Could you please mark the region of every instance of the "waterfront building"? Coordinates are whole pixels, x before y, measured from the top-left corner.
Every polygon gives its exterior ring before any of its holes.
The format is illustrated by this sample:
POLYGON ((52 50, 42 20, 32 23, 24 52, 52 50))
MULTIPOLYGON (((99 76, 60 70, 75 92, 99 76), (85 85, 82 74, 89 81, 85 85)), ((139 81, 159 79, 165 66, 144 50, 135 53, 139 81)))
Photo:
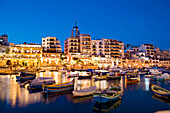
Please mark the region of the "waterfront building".
POLYGON ((64 42, 64 55, 65 53, 70 60, 71 56, 78 57, 76 56, 80 55, 80 32, 77 25, 76 26, 76 22, 75 21, 75 26, 73 28, 71 32, 71 37, 68 37, 64 42))
POLYGON ((82 55, 91 55, 91 36, 88 34, 80 34, 80 51, 82 55))
POLYGON ((40 60, 42 56, 42 49, 41 45, 33 43, 28 43, 30 44, 25 43, 23 44, 18 44, 14 46, 10 46, 10 54, 6 57, 7 63, 12 64, 10 65, 15 65, 15 64, 23 66, 27 66, 32 67, 40 66, 40 60))
POLYGON ((120 58, 124 56, 124 43, 120 41, 112 39, 103 39, 99 40, 92 40, 91 43, 92 41, 91 45, 92 49, 91 48, 92 54, 93 55, 106 55, 107 57, 120 58))
POLYGON ((4 35, 6 34, 0 36, 0 44, 3 45, 7 45, 8 43, 8 35, 4 35))
POLYGON ((44 52, 57 53, 61 53, 61 48, 60 41, 55 37, 49 37, 51 36, 43 38, 42 39, 42 44, 43 50, 44 52))
POLYGON ((141 47, 140 45, 139 50, 145 52, 146 56, 153 58, 155 53, 154 52, 154 45, 152 44, 141 44, 141 47))

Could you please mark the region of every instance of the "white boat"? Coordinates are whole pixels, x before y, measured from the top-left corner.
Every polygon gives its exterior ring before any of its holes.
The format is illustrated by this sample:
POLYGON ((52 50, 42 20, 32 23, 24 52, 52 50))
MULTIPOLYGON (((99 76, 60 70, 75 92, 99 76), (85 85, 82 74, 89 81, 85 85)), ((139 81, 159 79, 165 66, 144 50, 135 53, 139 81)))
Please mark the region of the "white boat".
POLYGON ((94 94, 94 93, 97 88, 96 86, 91 86, 93 87, 89 87, 81 90, 75 91, 73 91, 73 96, 79 96, 77 97, 81 96, 85 96, 94 94))
POLYGON ((71 72, 66 72, 66 76, 69 77, 78 77, 80 75, 76 72, 75 72, 69 71, 71 72))
POLYGON ((57 70, 60 72, 67 72, 67 70, 59 69, 61 70, 57 70))
POLYGON ((31 83, 30 83, 28 88, 31 89, 42 89, 42 85, 48 85, 56 83, 54 82, 56 81, 52 79, 54 78, 48 77, 39 77, 31 81, 31 83))
POLYGON ((109 71, 112 72, 122 72, 124 70, 120 68, 118 68, 112 67, 114 68, 110 68, 109 71))
POLYGON ((161 72, 156 69, 151 69, 150 68, 149 73, 156 75, 158 74, 158 75, 163 73, 161 72))

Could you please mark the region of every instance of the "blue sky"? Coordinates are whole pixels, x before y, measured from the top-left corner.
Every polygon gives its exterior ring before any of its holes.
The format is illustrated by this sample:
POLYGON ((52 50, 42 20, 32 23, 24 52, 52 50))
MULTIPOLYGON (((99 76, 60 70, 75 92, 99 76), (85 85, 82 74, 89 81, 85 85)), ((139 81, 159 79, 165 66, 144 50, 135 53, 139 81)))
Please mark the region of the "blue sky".
POLYGON ((70 36, 72 28, 74 25, 75 17, 81 34, 90 34, 93 39, 105 38, 109 38, 116 39, 122 41, 127 44, 139 45, 143 43, 151 43, 158 47, 162 49, 166 49, 170 48, 170 0, 0 0, 0 34, 6 33, 9 37, 9 42, 17 43, 30 42, 41 43, 42 37, 50 36, 54 36, 58 38, 61 43, 63 51, 64 49, 64 40, 70 36))

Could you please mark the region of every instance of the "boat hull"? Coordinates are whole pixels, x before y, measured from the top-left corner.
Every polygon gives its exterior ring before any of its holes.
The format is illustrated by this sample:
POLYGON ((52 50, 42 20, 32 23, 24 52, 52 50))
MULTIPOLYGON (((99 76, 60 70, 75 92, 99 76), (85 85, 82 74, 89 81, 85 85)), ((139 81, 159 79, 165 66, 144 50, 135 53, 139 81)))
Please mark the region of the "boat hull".
POLYGON ((121 95, 120 96, 120 92, 118 95, 111 97, 113 96, 109 97, 108 97, 102 94, 99 94, 93 95, 94 100, 99 103, 105 103, 111 101, 113 101, 119 99, 121 95))
POLYGON ((157 96, 168 98, 170 98, 170 91, 167 90, 161 87, 155 85, 151 85, 153 86, 151 87, 154 94, 157 96))
POLYGON ((22 81, 27 80, 31 80, 35 78, 35 76, 31 76, 25 77, 16 76, 16 79, 21 81, 24 80, 22 81))
POLYGON ((53 89, 45 88, 43 90, 44 93, 59 93, 69 91, 74 89, 74 84, 73 86, 62 88, 53 89))

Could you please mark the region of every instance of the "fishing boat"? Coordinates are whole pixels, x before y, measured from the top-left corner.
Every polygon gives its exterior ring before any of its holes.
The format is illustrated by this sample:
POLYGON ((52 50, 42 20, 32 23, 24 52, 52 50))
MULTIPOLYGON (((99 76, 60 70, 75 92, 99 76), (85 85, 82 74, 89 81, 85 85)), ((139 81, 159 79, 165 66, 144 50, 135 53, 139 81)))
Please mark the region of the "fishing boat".
POLYGON ((121 87, 119 86, 110 86, 104 90, 100 91, 95 91, 95 94, 103 94, 101 93, 105 94, 103 93, 112 94, 119 92, 120 90, 121 92, 121 87))
POLYGON ((116 74, 112 72, 111 72, 106 75, 108 75, 107 78, 110 79, 114 80, 119 79, 120 81, 121 77, 122 76, 119 76, 116 74))
POLYGON ((70 82, 61 83, 57 84, 47 85, 42 85, 43 89, 43 93, 54 93, 59 92, 59 93, 71 90, 75 89, 74 88, 74 82, 72 81, 70 82))
POLYGON ((132 73, 127 73, 126 77, 125 75, 126 79, 127 80, 125 80, 127 84, 134 83, 136 83, 140 81, 140 75, 132 73))
POLYGON ((157 69, 150 69, 149 72, 151 74, 158 75, 163 73, 157 69))
POLYGON ((35 89, 42 89, 42 85, 48 85, 53 84, 56 82, 52 79, 54 78, 48 77, 39 77, 35 79, 31 81, 31 82, 28 87, 28 89, 32 89, 30 90, 35 89))
POLYGON ((155 81, 165 81, 166 79, 164 77, 160 76, 154 76, 156 77, 151 77, 150 80, 155 81))
POLYGON ((119 92, 115 93, 110 95, 111 94, 94 94, 93 97, 96 102, 101 103, 107 103, 105 102, 116 100, 120 98, 121 97, 121 93, 119 92))
POLYGON ((26 77, 19 76, 16 76, 16 78, 18 81, 22 81, 35 79, 36 76, 32 75, 28 76, 24 76, 26 77))
POLYGON ((145 78, 151 78, 155 76, 152 74, 148 74, 150 75, 145 75, 145 78))
POLYGON ((170 91, 167 90, 161 87, 156 85, 152 85, 152 87, 151 87, 154 94, 161 97, 170 98, 170 91))
POLYGON ((93 109, 94 111, 103 112, 108 112, 112 109, 114 109, 118 107, 121 103, 121 99, 118 99, 114 101, 110 101, 105 103, 101 103, 95 102, 94 107, 93 105, 93 109))
POLYGON ((95 74, 94 79, 96 79, 100 80, 107 79, 108 75, 98 76, 100 75, 96 75, 95 74))
POLYGON ((66 76, 69 77, 78 77, 79 75, 77 72, 73 71, 68 71, 70 72, 66 72, 66 76))
POLYGON ((73 91, 73 96, 77 96, 77 97, 90 95, 94 94, 95 90, 97 89, 96 86, 91 86, 93 87, 89 87, 81 90, 73 91))

